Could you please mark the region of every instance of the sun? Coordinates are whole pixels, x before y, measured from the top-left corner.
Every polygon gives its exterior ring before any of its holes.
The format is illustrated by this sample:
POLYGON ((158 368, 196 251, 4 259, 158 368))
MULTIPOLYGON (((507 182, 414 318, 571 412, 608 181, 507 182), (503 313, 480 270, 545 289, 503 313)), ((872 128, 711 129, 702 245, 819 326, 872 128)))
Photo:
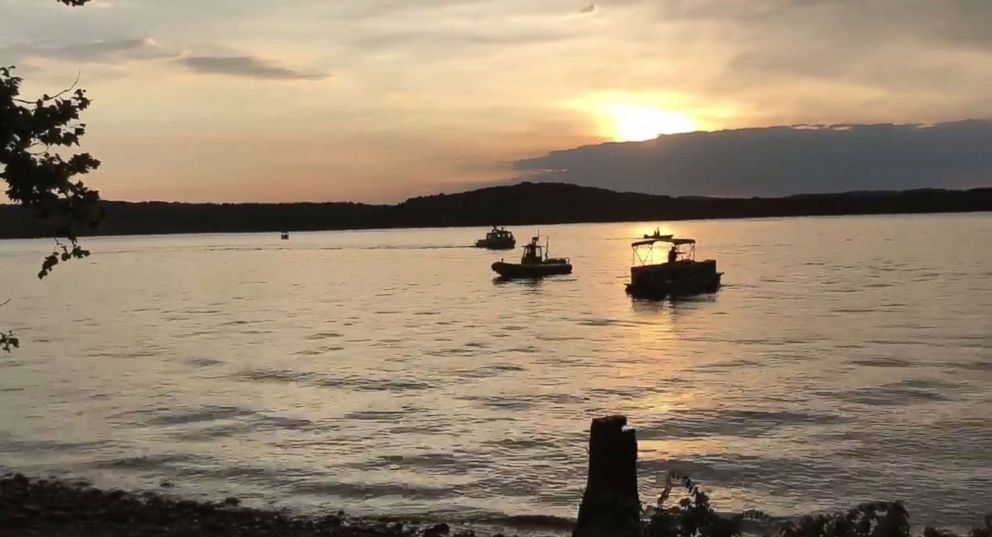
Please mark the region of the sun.
POLYGON ((583 94, 561 102, 561 106, 567 110, 577 112, 589 118, 596 131, 597 138, 621 142, 639 142, 653 139, 659 136, 707 130, 713 126, 714 118, 720 119, 734 116, 733 110, 720 106, 702 106, 690 95, 668 92, 648 92, 604 91, 583 94))
POLYGON ((617 104, 605 107, 603 111, 606 119, 605 129, 615 141, 644 141, 663 135, 696 131, 696 125, 693 119, 682 113, 665 110, 652 106, 617 104))

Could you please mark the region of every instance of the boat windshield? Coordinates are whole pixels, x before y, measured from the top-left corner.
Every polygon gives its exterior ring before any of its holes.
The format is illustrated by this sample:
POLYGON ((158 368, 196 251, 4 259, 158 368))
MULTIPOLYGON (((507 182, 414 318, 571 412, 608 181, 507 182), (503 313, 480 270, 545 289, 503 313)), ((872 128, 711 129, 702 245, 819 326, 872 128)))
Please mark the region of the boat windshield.
POLYGON ((533 237, 531 242, 524 246, 524 251, 521 259, 523 263, 529 263, 542 262, 543 258, 543 248, 538 242, 538 237, 533 237))

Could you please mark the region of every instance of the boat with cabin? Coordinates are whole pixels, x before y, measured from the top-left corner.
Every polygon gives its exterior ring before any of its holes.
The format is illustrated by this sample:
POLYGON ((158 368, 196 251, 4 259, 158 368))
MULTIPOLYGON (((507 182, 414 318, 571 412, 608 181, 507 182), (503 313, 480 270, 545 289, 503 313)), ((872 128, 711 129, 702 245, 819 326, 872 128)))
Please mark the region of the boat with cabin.
POLYGON ((476 241, 475 246, 480 248, 495 249, 514 249, 516 242, 512 232, 501 227, 493 226, 484 239, 480 239, 476 241))
POLYGON ((508 263, 502 260, 493 264, 491 269, 505 279, 524 278, 538 278, 551 275, 568 274, 572 272, 572 266, 569 258, 550 258, 548 254, 548 247, 547 243, 542 247, 539 243, 539 237, 533 237, 531 241, 523 247, 523 253, 520 263, 508 263))
POLYGON ((689 238, 676 238, 671 235, 660 235, 631 243, 633 254, 630 283, 626 287, 627 293, 633 296, 643 298, 662 298, 673 296, 715 292, 719 287, 723 273, 718 272, 715 260, 695 261, 696 240, 689 238), (654 263, 654 247, 656 243, 671 244, 667 257, 667 263, 654 263))

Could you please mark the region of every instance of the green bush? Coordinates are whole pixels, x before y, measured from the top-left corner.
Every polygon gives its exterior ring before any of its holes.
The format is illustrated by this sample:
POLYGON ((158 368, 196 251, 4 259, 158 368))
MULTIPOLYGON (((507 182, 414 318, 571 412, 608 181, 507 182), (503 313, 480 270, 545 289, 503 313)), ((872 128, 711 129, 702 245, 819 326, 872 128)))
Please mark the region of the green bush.
MULTIPOLYGON (((762 521, 768 533, 777 533, 779 537, 912 537, 909 513, 901 502, 871 502, 858 505, 845 512, 804 516, 773 528, 770 517, 761 511, 749 510, 733 516, 721 516, 711 506, 708 495, 689 477, 671 473, 666 480, 666 485, 654 506, 646 509, 648 516, 644 524, 643 537, 739 537, 742 533, 742 523, 746 520, 762 521), (666 505, 672 493, 673 483, 678 479, 685 491, 685 496, 673 505, 666 505)), ((984 517, 984 528, 974 528, 967 537, 992 537, 992 515, 984 517)), ((959 537, 952 532, 926 527, 922 537, 959 537)))
POLYGON ((784 527, 781 532, 782 537, 910 537, 909 514, 900 502, 872 502, 859 505, 843 513, 804 516, 784 527))
POLYGON ((721 517, 711 506, 708 495, 689 477, 676 474, 669 474, 666 480, 666 485, 653 508, 648 509, 649 514, 643 533, 644 537, 735 537, 741 535, 742 522, 746 519, 759 520, 767 520, 768 516, 759 511, 751 510, 732 517, 721 517), (672 506, 665 506, 673 490, 673 482, 677 478, 685 490, 685 496, 672 506))

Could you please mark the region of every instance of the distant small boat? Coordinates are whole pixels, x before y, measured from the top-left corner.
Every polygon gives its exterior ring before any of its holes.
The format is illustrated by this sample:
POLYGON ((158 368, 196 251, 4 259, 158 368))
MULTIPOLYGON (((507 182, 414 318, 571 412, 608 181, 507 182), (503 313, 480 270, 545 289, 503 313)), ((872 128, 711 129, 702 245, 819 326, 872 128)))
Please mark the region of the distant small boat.
POLYGON ((663 298, 670 296, 715 292, 719 287, 723 273, 718 272, 715 260, 695 261, 695 240, 688 238, 677 238, 670 235, 657 238, 652 237, 632 243, 634 261, 631 268, 631 281, 626 287, 627 294, 642 298, 663 298), (672 243, 666 263, 653 263, 653 247, 656 242, 672 243), (647 252, 643 252, 646 246, 647 252))
POLYGON ((289 238, 289 232, 287 231, 283 231, 281 234, 281 240, 288 240, 289 238))
POLYGON ((668 235, 661 235, 660 228, 656 228, 653 234, 644 234, 642 239, 650 239, 665 240, 670 239, 674 236, 670 234, 668 235))
POLYGON ((516 242, 512 233, 504 228, 493 226, 484 239, 480 239, 476 241, 475 246, 480 248, 495 249, 514 249, 516 242))
POLYGON ((543 247, 538 243, 540 237, 533 237, 530 243, 524 246, 520 263, 509 263, 502 261, 493 263, 492 270, 499 274, 503 279, 526 278, 538 278, 551 275, 572 273, 572 266, 568 258, 549 258, 547 246, 543 247))

